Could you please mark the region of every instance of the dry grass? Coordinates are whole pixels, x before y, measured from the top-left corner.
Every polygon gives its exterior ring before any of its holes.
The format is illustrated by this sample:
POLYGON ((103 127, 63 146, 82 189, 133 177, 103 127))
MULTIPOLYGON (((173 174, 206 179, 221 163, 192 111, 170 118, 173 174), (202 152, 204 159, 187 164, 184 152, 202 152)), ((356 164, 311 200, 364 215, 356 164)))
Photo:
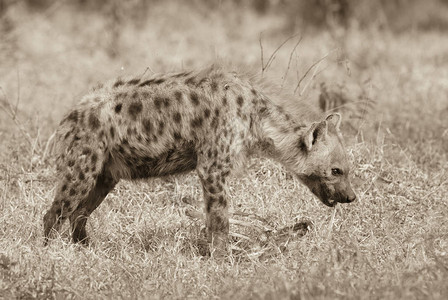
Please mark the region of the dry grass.
POLYGON ((147 16, 132 15, 132 22, 125 14, 136 11, 130 8, 111 21, 110 15, 78 10, 63 2, 42 12, 32 13, 19 6, 8 12, 7 17, 12 26, 0 40, 0 104, 4 110, 0 115, 0 298, 183 298, 279 299, 302 298, 423 298, 446 299, 448 295, 448 161, 448 101, 448 36, 437 32, 411 32, 395 35, 385 32, 350 29, 338 38, 324 32, 303 33, 301 43, 292 54, 299 37, 281 47, 265 74, 293 90, 302 79, 299 91, 303 100, 318 105, 320 82, 345 88, 350 102, 369 98, 375 103, 361 119, 352 119, 355 130, 347 130, 347 146, 353 166, 354 184, 359 196, 358 203, 329 209, 320 203, 280 166, 268 160, 251 160, 245 173, 231 182, 233 222, 231 226, 233 254, 224 263, 202 256, 200 208, 201 197, 198 179, 194 174, 145 182, 121 182, 94 213, 87 227, 93 244, 87 248, 69 243, 67 230, 47 248, 42 247, 42 217, 52 200, 54 185, 52 163, 44 157, 47 141, 65 111, 77 101, 84 92, 97 82, 127 73, 143 73, 148 66, 154 73, 199 67, 219 59, 261 70, 259 38, 262 30, 265 61, 290 34, 284 32, 282 15, 269 14, 262 17, 247 9, 237 10, 229 4, 211 8, 177 5, 170 1, 163 4, 152 3, 147 16), (305 236, 305 227, 284 230, 304 220, 310 223, 305 236), (328 58, 314 64, 330 52, 328 58))

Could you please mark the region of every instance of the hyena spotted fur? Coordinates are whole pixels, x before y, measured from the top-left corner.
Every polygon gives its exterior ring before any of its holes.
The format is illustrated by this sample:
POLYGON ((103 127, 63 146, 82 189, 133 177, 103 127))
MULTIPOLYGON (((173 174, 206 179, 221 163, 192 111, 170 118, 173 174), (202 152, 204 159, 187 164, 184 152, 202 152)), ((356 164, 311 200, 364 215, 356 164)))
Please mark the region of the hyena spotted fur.
POLYGON ((249 77, 226 71, 221 67, 213 67, 197 72, 189 72, 145 78, 119 79, 93 90, 61 120, 56 137, 58 182, 54 202, 44 217, 44 232, 46 245, 52 229, 58 230, 64 220, 70 218, 73 242, 87 243, 86 222, 91 213, 97 208, 120 179, 138 179, 171 175, 196 170, 202 185, 205 205, 207 234, 215 249, 225 249, 229 229, 227 181, 232 171, 242 164, 252 153, 258 153, 279 161, 302 181, 325 205, 332 206, 338 202, 352 202, 357 198, 349 183, 349 167, 339 127, 341 120, 340 114, 332 114, 323 119, 310 122, 294 118, 280 107, 273 103, 249 77))

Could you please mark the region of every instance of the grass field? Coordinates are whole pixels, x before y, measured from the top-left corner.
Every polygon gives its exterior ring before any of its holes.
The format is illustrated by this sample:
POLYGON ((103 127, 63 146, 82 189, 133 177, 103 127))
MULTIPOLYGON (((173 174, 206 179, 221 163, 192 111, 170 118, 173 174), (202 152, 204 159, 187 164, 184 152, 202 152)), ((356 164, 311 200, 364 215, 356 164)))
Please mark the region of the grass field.
POLYGON ((104 8, 100 11, 77 7, 61 0, 45 9, 31 10, 19 2, 0 17, 0 283, 0 299, 58 298, 95 299, 101 298, 180 299, 311 299, 357 298, 368 299, 448 299, 448 36, 445 31, 411 29, 399 32, 371 27, 325 30, 295 28, 281 12, 258 14, 249 7, 238 8, 224 0, 218 5, 179 4, 173 1, 150 2, 142 7, 134 6, 142 1, 130 1, 128 6, 104 8), (264 74, 287 90, 296 91, 297 98, 317 106, 322 81, 331 89, 343 91, 346 145, 353 168, 353 184, 359 198, 356 203, 329 208, 320 203, 308 190, 276 163, 263 159, 254 159, 247 164, 247 170, 231 181, 232 209, 231 241, 234 251, 224 263, 202 255, 200 236, 204 222, 191 216, 191 211, 201 211, 201 190, 196 174, 138 182, 121 182, 93 214, 88 224, 92 245, 87 248, 70 243, 67 223, 63 233, 47 247, 43 247, 42 217, 53 198, 56 174, 46 144, 65 112, 96 83, 126 74, 157 73, 203 67, 215 61, 222 61, 257 72, 262 71, 261 52, 265 66, 273 52, 290 36, 264 74), (309 225, 298 232, 282 230, 304 220, 309 225))

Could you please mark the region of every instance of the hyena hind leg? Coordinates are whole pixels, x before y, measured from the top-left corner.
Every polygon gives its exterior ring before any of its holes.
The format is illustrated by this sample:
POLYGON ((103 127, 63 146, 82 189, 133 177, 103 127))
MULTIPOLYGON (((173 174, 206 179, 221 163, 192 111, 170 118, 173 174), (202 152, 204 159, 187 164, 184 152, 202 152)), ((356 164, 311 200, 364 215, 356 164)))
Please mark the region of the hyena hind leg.
POLYGON ((43 219, 44 227, 44 245, 47 245, 52 231, 58 231, 63 223, 78 207, 81 202, 90 196, 91 192, 96 187, 97 178, 94 174, 94 171, 103 169, 103 160, 100 160, 98 154, 94 153, 90 156, 86 156, 81 159, 67 159, 67 165, 62 168, 64 171, 59 174, 60 181, 57 188, 55 197, 51 207, 46 213, 43 219), (87 165, 91 166, 88 172, 83 166, 87 165), (93 162, 90 164, 87 162, 93 162))
POLYGON ((91 214, 103 201, 109 192, 114 188, 118 181, 113 178, 108 169, 104 169, 97 179, 96 183, 94 187, 89 193, 87 197, 81 201, 75 211, 71 214, 69 218, 72 230, 72 238, 73 242, 77 243, 81 243, 87 245, 89 241, 87 236, 86 227, 87 219, 91 214))

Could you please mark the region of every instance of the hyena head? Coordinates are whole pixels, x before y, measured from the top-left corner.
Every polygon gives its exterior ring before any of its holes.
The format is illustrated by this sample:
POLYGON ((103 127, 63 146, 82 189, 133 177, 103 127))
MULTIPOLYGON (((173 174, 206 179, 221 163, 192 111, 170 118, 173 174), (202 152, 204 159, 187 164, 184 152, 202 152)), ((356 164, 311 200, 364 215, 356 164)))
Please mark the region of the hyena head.
POLYGON ((327 116, 325 120, 311 124, 299 141, 300 156, 305 156, 300 169, 295 172, 301 181, 326 205, 331 207, 338 203, 348 203, 356 200, 356 195, 352 189, 349 177, 349 164, 343 142, 341 133, 339 128, 341 121, 341 115, 335 113, 327 116))

